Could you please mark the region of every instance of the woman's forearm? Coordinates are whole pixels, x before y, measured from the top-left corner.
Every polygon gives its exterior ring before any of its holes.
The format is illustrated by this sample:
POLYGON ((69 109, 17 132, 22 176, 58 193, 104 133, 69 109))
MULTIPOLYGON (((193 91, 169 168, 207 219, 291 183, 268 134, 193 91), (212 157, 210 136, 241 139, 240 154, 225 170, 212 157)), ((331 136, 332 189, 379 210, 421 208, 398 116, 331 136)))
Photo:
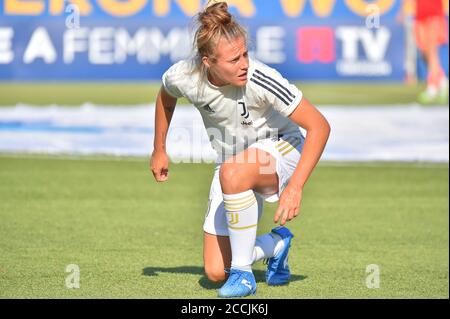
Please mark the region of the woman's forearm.
POLYGON ((154 150, 159 151, 166 151, 166 140, 169 127, 175 108, 177 100, 166 93, 162 87, 156 100, 155 113, 155 125, 154 146, 154 150))
POLYGON ((300 159, 289 183, 290 186, 299 189, 303 188, 308 179, 321 156, 331 131, 330 125, 326 119, 306 98, 302 98, 300 103, 294 112, 290 115, 290 119, 295 123, 307 130, 306 139, 302 149, 300 159))
POLYGON ((294 172, 290 182, 295 189, 300 189, 304 186, 312 172, 319 160, 322 154, 329 136, 330 132, 330 128, 327 122, 324 122, 321 127, 309 130, 307 134, 300 159, 294 172))

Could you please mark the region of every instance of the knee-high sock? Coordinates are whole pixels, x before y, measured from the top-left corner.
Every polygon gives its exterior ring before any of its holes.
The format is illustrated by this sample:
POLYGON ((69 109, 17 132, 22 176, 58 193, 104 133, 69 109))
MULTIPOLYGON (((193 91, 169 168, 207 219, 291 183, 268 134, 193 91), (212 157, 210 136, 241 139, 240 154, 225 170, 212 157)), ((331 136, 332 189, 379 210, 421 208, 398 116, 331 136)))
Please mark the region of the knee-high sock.
POLYGON ((251 266, 254 260, 254 250, 256 237, 258 217, 258 205, 253 190, 249 190, 244 192, 236 194, 223 194, 223 197, 226 211, 228 227, 232 256, 232 260, 231 267, 234 268, 246 271, 251 271, 251 266))

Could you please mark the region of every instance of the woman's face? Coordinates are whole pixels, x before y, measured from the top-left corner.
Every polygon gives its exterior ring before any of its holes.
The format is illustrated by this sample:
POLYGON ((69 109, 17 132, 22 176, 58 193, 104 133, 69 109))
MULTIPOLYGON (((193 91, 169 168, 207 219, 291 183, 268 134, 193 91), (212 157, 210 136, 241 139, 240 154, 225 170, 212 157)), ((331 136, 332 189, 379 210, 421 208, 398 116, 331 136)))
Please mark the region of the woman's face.
POLYGON ((218 43, 215 53, 215 57, 213 58, 205 56, 202 60, 208 69, 208 78, 211 83, 217 86, 231 85, 240 87, 245 85, 247 82, 247 74, 249 63, 248 52, 245 39, 243 37, 239 37, 228 42, 228 39, 221 38, 218 43))

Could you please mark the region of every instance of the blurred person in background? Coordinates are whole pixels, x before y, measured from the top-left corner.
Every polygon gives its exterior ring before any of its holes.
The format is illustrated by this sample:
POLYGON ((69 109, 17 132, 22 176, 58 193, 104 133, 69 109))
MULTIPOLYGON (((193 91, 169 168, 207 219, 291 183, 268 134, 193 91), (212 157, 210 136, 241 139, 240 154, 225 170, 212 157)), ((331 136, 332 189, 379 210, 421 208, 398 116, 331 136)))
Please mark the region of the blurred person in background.
POLYGON ((414 1, 415 11, 415 22, 414 29, 417 46, 424 58, 427 68, 427 74, 426 87, 425 91, 421 92, 418 97, 418 101, 423 104, 448 104, 448 79, 442 66, 439 53, 440 46, 448 43, 448 28, 444 10, 443 0, 405 0, 408 1, 414 1))
POLYGON ((405 84, 411 86, 417 84, 417 46, 415 41, 414 30, 414 17, 415 5, 413 1, 403 1, 401 8, 397 17, 398 23, 402 25, 404 29, 405 35, 405 60, 404 64, 405 72, 405 84))

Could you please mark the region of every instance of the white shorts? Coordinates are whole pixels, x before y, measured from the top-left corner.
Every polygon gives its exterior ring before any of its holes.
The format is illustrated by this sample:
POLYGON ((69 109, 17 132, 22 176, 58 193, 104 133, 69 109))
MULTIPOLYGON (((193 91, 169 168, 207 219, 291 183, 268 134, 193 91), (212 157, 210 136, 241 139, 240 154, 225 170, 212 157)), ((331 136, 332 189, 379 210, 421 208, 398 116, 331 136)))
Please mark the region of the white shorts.
MULTIPOLYGON (((304 143, 304 139, 299 130, 299 134, 291 134, 281 135, 277 138, 260 140, 249 146, 249 148, 257 148, 267 152, 275 158, 276 162, 276 171, 279 182, 278 193, 270 196, 260 194, 255 192, 258 205, 259 218, 262 213, 264 200, 271 202, 276 202, 284 189, 287 185, 299 161, 304 143)), ((228 236, 228 230, 225 210, 223 200, 223 195, 219 178, 219 173, 221 165, 216 165, 215 171, 211 186, 203 229, 207 233, 220 236, 228 236)))

